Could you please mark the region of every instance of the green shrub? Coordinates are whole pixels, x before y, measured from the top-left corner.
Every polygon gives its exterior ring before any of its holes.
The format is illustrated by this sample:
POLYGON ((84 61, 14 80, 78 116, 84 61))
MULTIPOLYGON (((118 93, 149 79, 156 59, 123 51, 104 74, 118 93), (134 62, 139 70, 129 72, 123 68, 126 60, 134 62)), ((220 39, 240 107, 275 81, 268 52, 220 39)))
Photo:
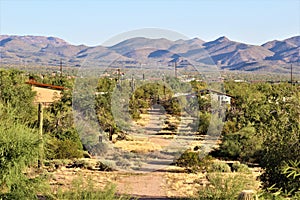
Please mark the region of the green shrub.
POLYGON ((227 163, 216 161, 214 162, 209 166, 208 171, 211 172, 231 172, 231 168, 230 167, 227 163))
POLYGON ((287 200, 285 199, 294 200, 299 200, 300 198, 300 187, 299 190, 295 192, 295 190, 293 195, 290 194, 292 193, 285 191, 283 191, 282 188, 280 189, 275 186, 277 185, 274 185, 261 191, 258 196, 260 200, 270 200, 268 199, 277 200, 287 200))
POLYGON ((163 103, 166 112, 169 114, 177 116, 180 116, 181 112, 181 107, 177 99, 176 98, 172 98, 174 99, 170 99, 169 101, 164 102, 164 105, 163 103))
POLYGON ((32 90, 30 85, 24 83, 27 78, 23 72, 18 70, 8 70, 0 69, 0 102, 4 104, 6 107, 10 107, 14 108, 15 114, 12 118, 17 119, 24 123, 28 124, 32 123, 35 115, 35 108, 32 102, 33 102, 35 94, 32 90))
POLYGON ((251 171, 247 165, 246 164, 242 164, 239 162, 234 162, 232 166, 232 171, 246 173, 250 173, 251 171))
POLYGON ((204 135, 207 134, 210 123, 211 118, 211 114, 208 112, 200 112, 199 115, 199 119, 198 132, 200 135, 204 135))
POLYGON ((211 168, 214 158, 209 155, 202 157, 201 156, 200 152, 186 151, 175 161, 175 165, 187 168, 188 172, 194 172, 201 171, 205 170, 206 171, 211 168))
POLYGON ((77 143, 70 140, 59 140, 55 138, 48 139, 45 145, 46 149, 45 152, 47 160, 48 159, 65 159, 82 158, 83 156, 83 151, 78 149, 77 143))
POLYGON ((39 177, 31 179, 26 176, 23 172, 29 167, 37 164, 39 149, 40 140, 39 140, 37 131, 31 129, 15 120, 14 116, 17 114, 9 106, 4 108, 0 102, 0 173, 0 199, 35 199, 40 184, 39 177))
POLYGON ((175 162, 176 165, 182 167, 189 167, 200 166, 201 162, 200 157, 198 152, 195 152, 187 151, 183 153, 175 162))
POLYGON ((248 126, 250 127, 245 127, 239 131, 234 133, 230 133, 223 136, 222 141, 219 152, 218 152, 220 156, 225 157, 236 160, 249 161, 253 162, 257 160, 259 156, 261 149, 261 147, 262 139, 256 135, 256 131, 254 127, 248 126))
POLYGON ((300 161, 293 161, 289 160, 288 162, 282 162, 284 163, 281 169, 280 168, 281 174, 285 179, 287 179, 286 183, 286 187, 289 187, 289 190, 285 188, 281 187, 278 187, 278 184, 275 184, 270 187, 266 188, 265 189, 261 194, 261 199, 265 200, 266 199, 276 199, 274 200, 289 199, 296 200, 300 199, 300 185, 299 187, 300 181, 300 161))
POLYGON ((83 156, 83 152, 79 150, 78 149, 76 145, 78 144, 70 140, 65 140, 63 141, 59 141, 58 144, 58 148, 55 152, 57 160, 58 159, 62 159, 69 158, 67 159, 76 158, 82 158, 83 156))

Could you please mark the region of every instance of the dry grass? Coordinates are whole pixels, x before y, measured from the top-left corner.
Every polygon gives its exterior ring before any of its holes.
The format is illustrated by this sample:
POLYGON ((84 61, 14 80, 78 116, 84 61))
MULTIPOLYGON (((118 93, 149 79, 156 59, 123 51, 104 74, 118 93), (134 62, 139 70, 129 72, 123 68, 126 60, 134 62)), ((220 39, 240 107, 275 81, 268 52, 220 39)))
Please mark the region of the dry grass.
POLYGON ((170 115, 166 115, 167 117, 167 119, 170 123, 179 124, 180 122, 178 118, 179 117, 175 117, 170 115))
POLYGON ((99 189, 104 189, 107 184, 115 182, 116 178, 118 175, 117 173, 103 172, 93 171, 85 169, 73 168, 69 168, 61 167, 61 168, 51 174, 51 178, 50 183, 52 189, 55 194, 57 192, 54 192, 58 190, 64 191, 69 190, 72 186, 72 182, 77 179, 81 177, 85 180, 92 179, 92 181, 95 187, 99 189))
MULTIPOLYGON (((50 184, 54 194, 59 189, 63 191, 68 190, 72 185, 72 181, 80 177, 84 180, 92 179, 91 180, 96 188, 103 189, 107 184, 112 183, 116 185, 118 193, 123 194, 142 196, 170 197, 185 198, 197 197, 198 190, 210 184, 206 173, 186 173, 183 167, 169 166, 163 172, 133 173, 121 171, 107 172, 75 168, 68 168, 62 167, 53 172, 50 172, 50 184)), ((257 191, 260 182, 255 180, 256 176, 253 174, 235 173, 229 172, 231 173, 218 173, 224 178, 234 176, 239 176, 244 177, 250 180, 248 189, 253 189, 257 191)), ((90 163, 90 165, 94 165, 99 160, 91 159, 84 159, 84 161, 90 163)))
POLYGON ((135 124, 140 126, 144 126, 143 127, 147 125, 149 122, 150 121, 149 114, 140 114, 140 116, 141 118, 136 121, 135 124))
POLYGON ((150 141, 145 140, 143 141, 118 141, 113 145, 116 147, 120 148, 125 151, 131 152, 142 153, 146 153, 161 150, 162 148, 160 145, 150 141))
MULTIPOLYGON (((68 168, 62 167, 51 173, 50 180, 50 185, 54 194, 57 190, 66 191, 72 187, 72 181, 81 177, 84 181, 91 179, 95 187, 103 190, 105 186, 110 183, 116 184, 118 192, 122 194, 138 195, 157 196, 180 197, 187 197, 192 195, 196 192, 199 185, 197 181, 198 179, 203 177, 203 174, 185 174, 183 168, 171 166, 166 169, 167 172, 134 173, 124 172, 106 172, 75 168, 68 168)), ((94 162, 98 160, 88 159, 90 160, 85 159, 86 162, 96 163, 94 162)))
POLYGON ((165 176, 166 180, 166 184, 168 189, 167 193, 168 197, 173 197, 177 196, 182 197, 195 197, 200 187, 202 182, 198 180, 203 180, 204 183, 205 181, 205 175, 201 173, 166 173, 165 176))

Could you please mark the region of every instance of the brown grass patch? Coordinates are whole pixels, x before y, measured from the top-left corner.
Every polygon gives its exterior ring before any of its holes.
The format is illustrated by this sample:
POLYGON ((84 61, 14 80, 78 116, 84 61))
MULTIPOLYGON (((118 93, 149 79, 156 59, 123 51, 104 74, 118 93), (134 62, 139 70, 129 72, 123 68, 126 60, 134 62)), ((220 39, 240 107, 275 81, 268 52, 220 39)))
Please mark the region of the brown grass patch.
POLYGON ((151 115, 147 114, 140 114, 140 119, 139 119, 134 123, 137 125, 141 126, 145 126, 149 123, 150 119, 149 116, 151 115))
POLYGON ((122 150, 130 152, 145 153, 161 150, 163 148, 158 144, 156 144, 150 141, 144 140, 146 141, 117 141, 114 145, 114 146, 122 149, 122 150))

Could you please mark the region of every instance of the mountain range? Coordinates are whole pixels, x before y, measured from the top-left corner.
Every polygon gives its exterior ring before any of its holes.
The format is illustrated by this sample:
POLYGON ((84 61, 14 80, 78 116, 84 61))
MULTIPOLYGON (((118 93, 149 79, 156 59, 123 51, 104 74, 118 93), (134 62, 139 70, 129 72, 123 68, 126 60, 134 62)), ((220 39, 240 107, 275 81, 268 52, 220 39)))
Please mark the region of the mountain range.
POLYGON ((0 35, 0 58, 1 65, 11 64, 16 65, 50 65, 58 66, 61 60, 66 66, 77 67, 86 62, 90 65, 96 65, 100 62, 111 62, 115 60, 143 60, 150 59, 161 62, 170 62, 179 60, 179 58, 190 61, 194 63, 200 63, 204 65, 216 64, 220 69, 229 70, 255 71, 276 72, 288 72, 291 64, 297 69, 300 69, 300 36, 295 36, 281 41, 277 40, 270 41, 260 45, 252 45, 233 41, 224 36, 212 41, 207 42, 197 38, 172 41, 164 38, 154 39, 139 37, 128 39, 112 46, 98 46, 72 45, 61 39, 55 37, 33 36, 0 35))

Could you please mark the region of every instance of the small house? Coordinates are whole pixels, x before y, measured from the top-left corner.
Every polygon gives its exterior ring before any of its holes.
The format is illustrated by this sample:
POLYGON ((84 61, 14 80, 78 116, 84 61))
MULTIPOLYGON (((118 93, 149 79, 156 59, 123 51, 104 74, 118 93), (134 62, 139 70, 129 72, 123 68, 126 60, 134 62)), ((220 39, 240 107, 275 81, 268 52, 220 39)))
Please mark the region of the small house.
POLYGON ((210 93, 213 100, 214 99, 218 101, 220 105, 230 105, 231 103, 231 99, 234 98, 233 96, 217 91, 209 89, 205 89, 200 91, 202 94, 206 94, 210 93))

